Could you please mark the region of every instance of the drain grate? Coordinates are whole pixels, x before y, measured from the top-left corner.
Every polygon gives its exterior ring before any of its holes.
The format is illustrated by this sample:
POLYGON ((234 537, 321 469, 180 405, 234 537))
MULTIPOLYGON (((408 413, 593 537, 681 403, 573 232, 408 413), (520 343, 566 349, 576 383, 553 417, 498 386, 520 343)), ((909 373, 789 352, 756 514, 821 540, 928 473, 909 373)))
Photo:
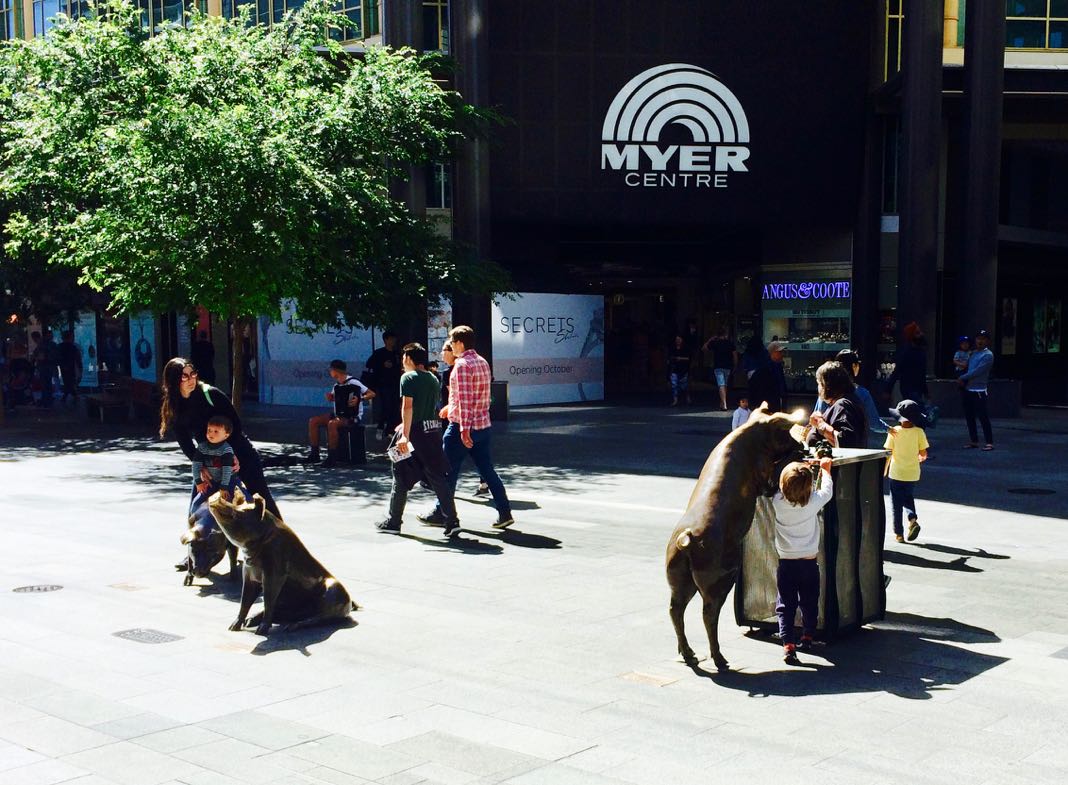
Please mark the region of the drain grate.
POLYGON ((156 644, 167 643, 182 640, 182 636, 180 636, 156 630, 143 628, 134 628, 113 633, 114 636, 124 639, 147 644, 156 644))
POLYGON ((59 585, 49 585, 35 585, 23 586, 12 589, 13 592, 18 593, 43 593, 61 590, 63 587, 59 585))
POLYGON ((1024 495, 1052 495, 1056 493, 1056 491, 1052 489, 1042 488, 1035 488, 1023 487, 1021 488, 1012 488, 1008 489, 1009 493, 1024 495))

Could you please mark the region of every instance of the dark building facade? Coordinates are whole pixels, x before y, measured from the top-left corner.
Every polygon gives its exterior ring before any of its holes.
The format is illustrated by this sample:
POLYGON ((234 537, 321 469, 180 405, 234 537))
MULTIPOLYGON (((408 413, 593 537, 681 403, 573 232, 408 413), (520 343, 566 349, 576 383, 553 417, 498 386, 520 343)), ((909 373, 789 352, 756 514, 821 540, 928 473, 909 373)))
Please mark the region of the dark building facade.
MULTIPOLYGON (((1068 41, 1068 3, 919 0, 819 1, 791 5, 771 0, 664 0, 655 4, 604 0, 547 3, 530 0, 452 0, 448 41, 457 65, 454 84, 470 101, 497 108, 509 121, 489 139, 470 145, 452 166, 450 209, 453 235, 509 268, 520 291, 604 294, 608 393, 642 392, 663 385, 663 350, 673 335, 692 324, 703 338, 726 328, 742 348, 750 337, 787 340, 790 385, 798 392, 814 389, 812 371, 825 357, 848 345, 862 350, 867 377, 888 373, 902 324, 918 320, 929 338, 930 374, 947 378, 958 336, 987 328, 994 336, 997 377, 1022 379, 1024 401, 1054 404, 1068 399, 1068 370, 1061 347, 1062 294, 1068 273, 1068 108, 1068 41)), ((419 41, 419 3, 386 4, 383 17, 386 42, 419 41)), ((486 326, 487 303, 460 303, 456 316, 486 326)))

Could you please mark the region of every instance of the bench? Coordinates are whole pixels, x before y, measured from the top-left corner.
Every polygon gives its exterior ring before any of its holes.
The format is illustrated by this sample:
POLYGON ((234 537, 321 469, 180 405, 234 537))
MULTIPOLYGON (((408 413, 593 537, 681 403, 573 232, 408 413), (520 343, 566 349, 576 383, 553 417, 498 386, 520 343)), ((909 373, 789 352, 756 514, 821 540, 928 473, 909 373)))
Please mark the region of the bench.
POLYGON ((338 443, 337 460, 344 463, 355 464, 362 464, 366 463, 365 427, 361 424, 342 426, 338 428, 338 443))
POLYGON ((130 406, 130 401, 128 396, 122 393, 104 392, 85 396, 88 417, 94 420, 99 419, 100 422, 113 424, 126 422, 129 418, 130 406))

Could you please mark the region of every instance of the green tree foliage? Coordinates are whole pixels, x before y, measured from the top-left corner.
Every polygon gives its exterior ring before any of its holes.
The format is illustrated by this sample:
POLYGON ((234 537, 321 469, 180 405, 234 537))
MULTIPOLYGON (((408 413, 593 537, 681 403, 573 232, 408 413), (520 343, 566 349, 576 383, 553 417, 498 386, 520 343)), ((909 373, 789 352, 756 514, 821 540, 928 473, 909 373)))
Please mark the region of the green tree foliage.
POLYGON ((371 47, 362 58, 344 54, 326 32, 344 20, 329 11, 329 0, 315 0, 271 28, 191 12, 187 27, 173 26, 149 37, 142 29, 137 9, 125 0, 103 0, 86 19, 61 19, 48 36, 4 46, 0 55, 0 198, 9 209, 5 231, 7 262, 31 252, 79 273, 80 281, 109 294, 114 310, 189 311, 198 304, 246 325, 259 314, 278 319, 280 302, 294 300, 300 320, 322 325, 388 323, 423 310, 429 298, 464 293, 494 293, 508 286, 500 267, 471 260, 390 194, 389 185, 415 165, 448 157, 459 141, 493 119, 433 81, 431 59, 411 52, 371 47))

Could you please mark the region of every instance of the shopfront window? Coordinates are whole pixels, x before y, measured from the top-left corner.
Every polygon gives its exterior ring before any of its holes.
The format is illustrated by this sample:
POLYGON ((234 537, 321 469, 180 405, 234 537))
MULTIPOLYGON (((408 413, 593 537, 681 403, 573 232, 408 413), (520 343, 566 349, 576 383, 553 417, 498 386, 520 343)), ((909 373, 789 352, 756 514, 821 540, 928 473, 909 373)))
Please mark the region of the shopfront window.
POLYGON ((1006 0, 1006 47, 1014 49, 1068 49, 1068 0, 1006 0))
POLYGON ((432 163, 426 169, 427 208, 447 209, 451 207, 451 168, 449 164, 441 163, 432 163))
POLYGON ((16 35, 14 13, 14 6, 15 0, 0 0, 0 40, 7 40, 14 39, 16 35))
POLYGON ((424 51, 449 52, 449 7, 448 0, 424 0, 423 5, 424 51))
POLYGON ((344 15, 350 22, 351 26, 344 30, 331 30, 330 36, 338 41, 349 40, 358 40, 363 38, 362 0, 338 0, 334 10, 344 15))

